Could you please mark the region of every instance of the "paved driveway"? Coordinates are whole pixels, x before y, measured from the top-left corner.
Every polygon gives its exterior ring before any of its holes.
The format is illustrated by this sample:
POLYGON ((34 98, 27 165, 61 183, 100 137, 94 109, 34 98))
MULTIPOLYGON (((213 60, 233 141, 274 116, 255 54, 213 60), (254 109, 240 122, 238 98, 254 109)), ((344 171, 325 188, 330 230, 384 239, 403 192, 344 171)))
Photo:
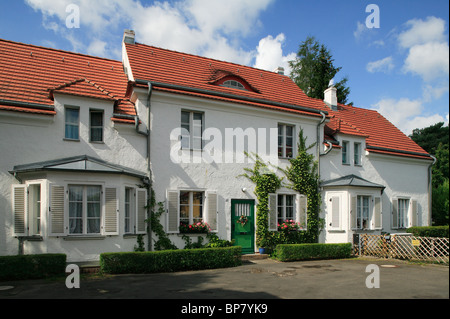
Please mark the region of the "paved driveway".
POLYGON ((62 298, 99 299, 116 298, 183 299, 232 299, 237 300, 260 299, 330 299, 334 298, 347 299, 401 299, 424 298, 438 299, 449 298, 449 266, 409 264, 401 261, 370 259, 326 260, 283 263, 266 259, 253 261, 234 268, 142 275, 119 275, 98 279, 82 278, 79 289, 67 289, 64 280, 55 282, 41 281, 0 282, 0 299, 33 298, 55 299, 62 298), (371 278, 377 274, 372 271, 366 272, 367 265, 376 265, 379 272, 379 288, 367 289, 366 282, 376 284, 371 278))

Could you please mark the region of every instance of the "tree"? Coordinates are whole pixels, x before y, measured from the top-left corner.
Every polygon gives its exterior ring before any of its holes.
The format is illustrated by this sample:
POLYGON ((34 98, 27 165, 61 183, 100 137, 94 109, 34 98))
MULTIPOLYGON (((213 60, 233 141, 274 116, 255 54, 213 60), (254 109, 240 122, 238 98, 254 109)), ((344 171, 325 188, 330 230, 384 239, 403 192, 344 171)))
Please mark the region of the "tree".
POLYGON ((443 121, 425 128, 419 129, 414 129, 412 135, 409 136, 413 140, 419 145, 426 151, 431 154, 435 154, 436 150, 441 142, 444 146, 449 144, 449 126, 444 126, 443 121))
MULTIPOLYGON (((328 87, 330 82, 342 68, 333 66, 334 60, 329 50, 324 45, 319 43, 314 37, 308 37, 300 46, 295 60, 289 62, 291 69, 291 79, 310 97, 320 99, 324 99, 324 92, 328 87)), ((335 84, 337 91, 338 102, 345 104, 352 104, 347 102, 350 90, 346 85, 349 78, 345 77, 335 84)))

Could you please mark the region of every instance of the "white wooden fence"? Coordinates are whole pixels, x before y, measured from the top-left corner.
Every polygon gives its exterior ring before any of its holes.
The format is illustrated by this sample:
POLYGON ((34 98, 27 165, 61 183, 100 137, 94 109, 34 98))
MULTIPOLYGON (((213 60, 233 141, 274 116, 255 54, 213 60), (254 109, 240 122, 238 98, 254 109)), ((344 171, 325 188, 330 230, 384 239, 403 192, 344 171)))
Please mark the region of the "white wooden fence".
POLYGON ((418 260, 449 264, 449 238, 425 237, 416 237, 411 234, 383 235, 358 234, 354 239, 354 254, 362 256, 372 256, 386 258, 392 258, 414 260, 418 260))

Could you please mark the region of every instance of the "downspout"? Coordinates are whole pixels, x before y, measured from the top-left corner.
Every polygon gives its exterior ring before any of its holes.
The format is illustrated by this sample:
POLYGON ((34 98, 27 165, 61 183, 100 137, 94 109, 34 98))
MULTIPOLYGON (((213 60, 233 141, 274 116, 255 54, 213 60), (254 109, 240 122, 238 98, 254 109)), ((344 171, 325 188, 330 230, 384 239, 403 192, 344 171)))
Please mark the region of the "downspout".
MULTIPOLYGON (((317 164, 318 162, 317 169, 318 178, 317 185, 317 191, 319 194, 320 190, 320 144, 321 146, 320 139, 320 129, 321 125, 325 122, 326 118, 326 115, 321 110, 320 113, 322 117, 321 121, 318 123, 317 128, 317 164)), ((317 211, 318 213, 318 221, 319 223, 320 215, 320 203, 318 203, 317 211)), ((317 241, 319 241, 320 231, 321 230, 317 229, 317 241)))
MULTIPOLYGON (((147 201, 148 213, 150 212, 150 207, 152 200, 151 195, 152 197, 152 177, 150 157, 150 133, 151 111, 151 103, 150 101, 152 93, 153 88, 151 82, 147 81, 148 88, 146 104, 148 113, 148 120, 147 124, 148 126, 147 131, 143 132, 139 130, 139 120, 137 115, 135 118, 135 128, 137 133, 146 136, 147 140, 147 166, 148 174, 147 195, 147 201)), ((150 228, 150 224, 149 223, 147 231, 148 235, 147 250, 150 251, 152 250, 152 232, 150 228)), ((150 220, 150 216, 148 215, 148 220, 150 220)))
POLYGON ((433 163, 430 164, 428 170, 428 203, 428 207, 429 212, 428 219, 428 226, 433 226, 431 225, 432 223, 432 166, 434 166, 437 161, 436 157, 435 157, 431 155, 429 156, 433 159, 433 163))

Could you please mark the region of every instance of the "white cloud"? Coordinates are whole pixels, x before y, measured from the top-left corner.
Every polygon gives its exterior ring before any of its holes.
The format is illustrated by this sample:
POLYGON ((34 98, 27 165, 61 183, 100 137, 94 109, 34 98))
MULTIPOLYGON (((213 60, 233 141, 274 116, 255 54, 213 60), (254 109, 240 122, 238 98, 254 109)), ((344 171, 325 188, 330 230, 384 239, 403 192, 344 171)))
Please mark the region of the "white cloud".
POLYGON ((366 26, 366 25, 358 21, 357 20, 357 25, 356 29, 353 33, 354 36, 357 40, 361 38, 362 34, 366 31, 369 30, 366 26))
POLYGON ((291 70, 289 66, 288 62, 295 59, 297 54, 291 53, 285 56, 283 55, 283 51, 282 46, 285 40, 285 36, 281 33, 275 39, 270 35, 260 40, 257 49, 256 57, 254 67, 270 71, 274 71, 277 67, 283 67, 285 71, 285 75, 289 75, 291 70))
POLYGON ((429 43, 418 45, 411 47, 408 55, 405 61, 404 68, 405 71, 420 75, 426 83, 449 75, 449 47, 448 43, 429 42, 429 43))
POLYGON ((441 80, 449 75, 449 45, 447 41, 446 28, 446 24, 444 20, 436 17, 427 17, 425 20, 417 19, 410 20, 404 24, 408 29, 402 32, 398 36, 398 42, 400 47, 408 50, 407 56, 403 68, 403 72, 419 75, 426 82, 437 80, 441 80))
POLYGON ((444 31, 445 33, 445 21, 439 18, 433 17, 427 17, 425 21, 420 19, 414 19, 410 20, 405 24, 409 29, 401 33, 398 37, 399 42, 400 46, 406 48, 410 48, 414 46, 431 42, 444 42, 445 40, 444 31))
POLYGON ((255 32, 261 24, 258 17, 275 0, 231 0, 227 1, 213 0, 194 0, 163 2, 156 1, 150 4, 135 0, 26 0, 27 4, 37 11, 42 13, 44 25, 72 43, 74 50, 98 53, 102 52, 120 60, 116 47, 121 43, 111 43, 113 38, 115 42, 118 34, 124 31, 117 28, 123 27, 136 30, 136 40, 140 42, 165 48, 248 65, 256 55, 253 50, 246 51, 240 48, 245 38, 255 32), (76 30, 65 28, 65 21, 68 14, 66 10, 67 6, 72 3, 78 5, 80 9, 80 29, 76 30), (84 44, 80 49, 79 40, 81 36, 86 37, 88 44, 84 44))
POLYGON ((373 62, 369 62, 366 67, 367 71, 371 73, 378 72, 384 72, 386 73, 390 71, 394 68, 394 65, 392 56, 390 56, 373 62))

